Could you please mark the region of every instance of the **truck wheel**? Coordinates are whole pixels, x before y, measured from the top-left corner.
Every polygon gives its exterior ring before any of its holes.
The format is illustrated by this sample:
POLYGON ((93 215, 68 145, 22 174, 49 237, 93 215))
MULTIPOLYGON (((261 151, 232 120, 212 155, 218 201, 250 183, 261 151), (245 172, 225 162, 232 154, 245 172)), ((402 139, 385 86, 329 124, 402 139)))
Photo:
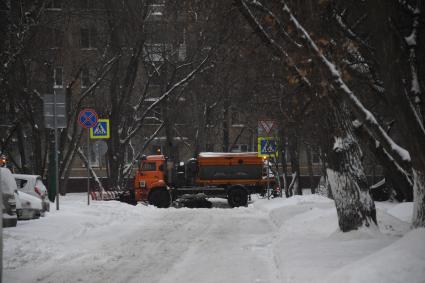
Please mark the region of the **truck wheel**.
POLYGON ((231 189, 229 192, 228 196, 228 200, 229 206, 233 207, 246 206, 247 206, 248 202, 248 195, 245 189, 231 189))
POLYGON ((167 208, 170 206, 171 202, 171 197, 170 193, 166 190, 156 190, 152 192, 151 193, 149 197, 149 204, 151 204, 159 208, 167 208))

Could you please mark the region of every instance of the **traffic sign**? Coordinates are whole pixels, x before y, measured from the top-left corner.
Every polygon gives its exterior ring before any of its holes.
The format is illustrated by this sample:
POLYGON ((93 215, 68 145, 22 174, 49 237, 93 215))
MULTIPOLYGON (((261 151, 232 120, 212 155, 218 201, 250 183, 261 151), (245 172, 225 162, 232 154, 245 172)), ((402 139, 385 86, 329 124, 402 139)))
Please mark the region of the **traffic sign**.
POLYGON ((98 121, 98 116, 95 110, 91 109, 85 109, 79 112, 78 119, 79 124, 85 128, 89 129, 95 126, 97 126, 96 125, 98 121))
POLYGON ((103 155, 106 154, 106 153, 108 149, 107 143, 105 141, 101 140, 100 140, 96 142, 94 146, 95 150, 95 151, 99 153, 99 155, 103 155))
POLYGON ((65 93, 63 89, 54 89, 55 94, 45 94, 43 97, 43 109, 45 121, 45 128, 54 128, 56 124, 56 128, 67 128, 66 109, 66 100, 65 93))
POLYGON ((275 133, 277 128, 277 121, 275 120, 265 119, 263 120, 259 120, 258 123, 258 136, 274 136, 275 133))
POLYGON ((93 139, 106 139, 110 138, 110 134, 109 119, 99 119, 97 124, 94 127, 90 128, 90 138, 93 139))
POLYGON ((275 138, 269 137, 258 137, 258 156, 271 156, 269 155, 277 156, 278 154, 277 147, 277 143, 275 138))

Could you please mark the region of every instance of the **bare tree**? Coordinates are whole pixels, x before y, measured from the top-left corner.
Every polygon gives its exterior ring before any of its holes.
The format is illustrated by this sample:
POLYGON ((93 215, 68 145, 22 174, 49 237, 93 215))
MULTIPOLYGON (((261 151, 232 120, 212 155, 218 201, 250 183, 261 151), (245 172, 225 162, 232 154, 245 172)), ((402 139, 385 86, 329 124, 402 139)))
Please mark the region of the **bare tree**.
MULTIPOLYGON (((285 24, 285 31, 289 26, 297 34, 296 38, 303 42, 314 56, 324 72, 324 76, 334 89, 336 94, 333 96, 341 101, 342 98, 350 107, 358 119, 362 122, 369 133, 379 142, 380 142, 388 153, 393 156, 394 160, 403 167, 408 168, 412 166, 414 172, 415 186, 415 210, 414 225, 419 226, 423 226, 423 198, 421 197, 423 193, 423 170, 424 166, 423 157, 423 147, 419 148, 423 141, 424 136, 423 125, 415 108, 411 106, 409 100, 403 93, 403 91, 393 92, 389 87, 384 88, 397 98, 399 109, 404 112, 402 121, 406 124, 412 125, 409 127, 403 126, 410 138, 410 143, 406 144, 411 152, 415 152, 415 157, 411 157, 409 153, 398 145, 391 139, 373 114, 368 110, 364 106, 346 83, 347 78, 327 56, 323 51, 316 43, 294 15, 285 2, 282 2, 280 17, 285 24)), ((245 13, 257 29, 260 25, 256 22, 252 20, 252 13, 248 15, 246 11, 250 11, 248 5, 257 9, 264 10, 264 6, 257 2, 248 2, 242 1, 241 4, 245 13)), ((361 205, 371 208, 366 210, 370 211, 374 210, 369 201, 365 202, 361 205)), ((346 130, 344 135, 352 132, 348 123, 346 127, 341 128, 346 130)), ((388 27, 388 22, 383 20, 379 22, 388 27)), ((334 147, 339 148, 338 143, 334 142, 334 147)), ((348 136, 342 137, 352 139, 352 134, 348 136)), ((344 227, 349 230, 358 225, 358 224, 353 227, 344 227)), ((392 63, 397 54, 393 54, 392 63)), ((381 60, 380 62, 389 62, 390 60, 381 60)), ((335 106, 340 104, 336 103, 332 109, 337 109, 335 106)), ((368 212, 363 215, 367 218, 368 212)), ((382 29, 380 29, 380 34, 388 34, 382 33, 382 29)), ((403 78, 399 74, 397 78, 403 78)), ((263 32, 263 36, 268 34, 263 32)), ((333 99, 333 103, 338 100, 333 99)), ((348 155, 353 157, 353 153, 348 155)), ((370 218, 374 218, 372 213, 370 218)), ((341 217, 340 219, 340 228, 341 226, 341 217)), ((387 85, 391 85, 389 81, 387 85)))

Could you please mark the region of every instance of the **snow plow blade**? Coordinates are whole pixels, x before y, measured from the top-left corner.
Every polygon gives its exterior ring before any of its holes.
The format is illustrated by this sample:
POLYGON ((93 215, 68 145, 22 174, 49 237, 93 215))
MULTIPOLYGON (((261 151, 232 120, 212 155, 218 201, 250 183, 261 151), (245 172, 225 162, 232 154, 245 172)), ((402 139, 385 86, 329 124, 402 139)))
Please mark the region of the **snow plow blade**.
POLYGON ((137 203, 134 197, 134 193, 130 191, 107 191, 101 192, 95 191, 97 192, 91 192, 92 201, 93 200, 99 201, 104 200, 102 201, 116 200, 122 202, 128 203, 129 204, 136 205, 137 203))

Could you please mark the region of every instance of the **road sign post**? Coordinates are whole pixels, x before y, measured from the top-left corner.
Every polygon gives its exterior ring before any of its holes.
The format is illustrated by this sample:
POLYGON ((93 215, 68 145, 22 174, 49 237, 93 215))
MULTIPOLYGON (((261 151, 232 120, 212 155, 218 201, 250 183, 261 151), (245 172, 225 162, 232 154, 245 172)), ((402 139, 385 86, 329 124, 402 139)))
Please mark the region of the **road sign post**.
POLYGON ((270 177, 270 157, 276 157, 278 156, 277 145, 276 139, 272 137, 258 137, 258 156, 262 157, 267 158, 266 160, 267 188, 267 197, 270 198, 271 194, 270 183, 269 179, 270 177))
POLYGON ((44 95, 43 100, 43 108, 45 123, 46 128, 54 128, 54 163, 55 181, 54 179, 56 194, 56 209, 59 210, 59 181, 58 158, 58 128, 66 128, 67 125, 66 120, 66 105, 64 89, 56 88, 53 89, 54 93, 52 94, 48 94, 44 95))
POLYGON ((86 155, 87 161, 87 175, 88 173, 87 180, 87 204, 90 205, 90 129, 96 126, 98 122, 98 116, 95 110, 91 109, 85 109, 81 111, 80 112, 78 116, 78 121, 80 125, 88 130, 87 133, 87 157, 86 155))
POLYGON ((59 189, 58 162, 58 146, 57 125, 58 127, 57 118, 57 97, 55 89, 54 91, 54 102, 53 109, 54 109, 53 113, 54 121, 54 127, 55 151, 54 155, 55 161, 55 176, 56 194, 56 209, 59 210, 59 189))
MULTIPOLYGON (((94 127, 90 128, 90 138, 93 139, 108 139, 110 136, 110 134, 109 119, 98 119, 98 122, 94 127)), ((99 152, 99 156, 101 155, 100 151, 102 150, 103 154, 105 154, 107 150, 107 146, 106 143, 101 140, 100 140, 95 144, 98 154, 99 152)), ((103 189, 101 192, 101 198, 103 201, 103 189)))

